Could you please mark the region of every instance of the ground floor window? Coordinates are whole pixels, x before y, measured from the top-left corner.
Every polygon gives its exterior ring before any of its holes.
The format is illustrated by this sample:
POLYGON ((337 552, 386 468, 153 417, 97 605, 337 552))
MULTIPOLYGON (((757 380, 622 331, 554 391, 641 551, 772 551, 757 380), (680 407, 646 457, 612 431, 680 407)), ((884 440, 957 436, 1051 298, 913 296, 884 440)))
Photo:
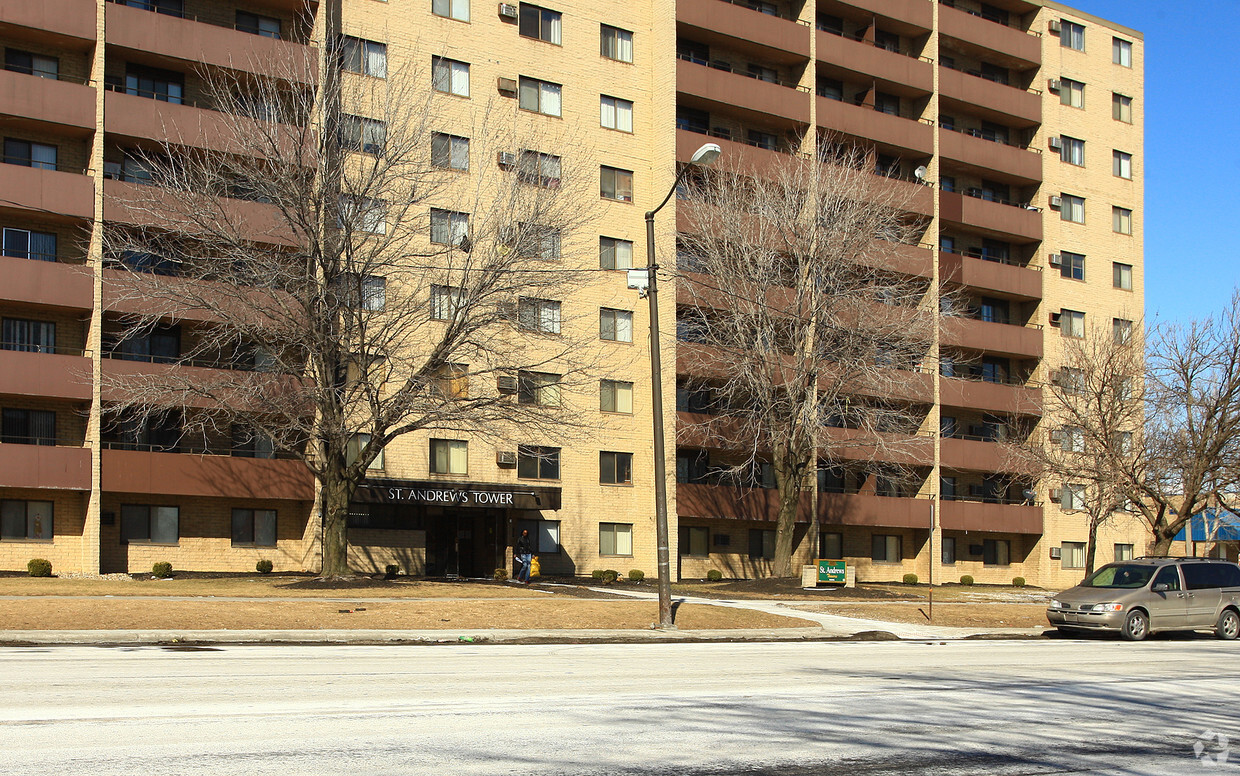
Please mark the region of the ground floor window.
POLYGON ((272 547, 276 546, 276 510, 233 508, 232 513, 232 546, 243 546, 250 545, 255 546, 272 547))
POLYGON ((983 561, 984 565, 989 565, 1006 566, 1010 565, 1010 540, 988 539, 983 542, 983 561))
POLYGON ((1116 543, 1114 546, 1114 557, 1115 561, 1125 561, 1132 560, 1134 556, 1134 544, 1124 544, 1116 543))
POLYGON ((1061 542, 1061 559, 1063 568, 1084 568, 1085 564, 1085 552, 1086 544, 1083 542, 1061 542))
POLYGON ((179 539, 179 506, 122 505, 121 510, 121 542, 137 541, 167 544, 177 544, 179 539))
POLYGON ((0 540, 53 540, 53 501, 2 500, 0 504, 0 540))
POLYGON ((632 525, 619 523, 599 523, 599 548, 600 555, 632 556, 632 525))
POLYGON ((709 529, 705 527, 683 526, 680 530, 679 552, 682 557, 705 557, 709 555, 709 529))
POLYGON ((873 534, 872 539, 872 561, 878 562, 899 563, 902 559, 901 537, 897 535, 887 535, 873 534))
POLYGON ((843 559, 843 534, 834 532, 820 534, 819 545, 819 558, 836 560, 837 559, 843 559))
POLYGON ((775 553, 775 540, 776 534, 775 530, 757 529, 750 529, 749 534, 749 558, 754 559, 774 559, 775 553))
POLYGON ((528 531, 531 538, 531 545, 538 554, 557 554, 561 552, 560 537, 561 521, 537 520, 521 520, 517 526, 517 533, 519 537, 521 529, 528 531))
POLYGON ((956 541, 955 537, 946 537, 942 537, 941 552, 941 563, 945 565, 953 565, 956 561, 956 541))

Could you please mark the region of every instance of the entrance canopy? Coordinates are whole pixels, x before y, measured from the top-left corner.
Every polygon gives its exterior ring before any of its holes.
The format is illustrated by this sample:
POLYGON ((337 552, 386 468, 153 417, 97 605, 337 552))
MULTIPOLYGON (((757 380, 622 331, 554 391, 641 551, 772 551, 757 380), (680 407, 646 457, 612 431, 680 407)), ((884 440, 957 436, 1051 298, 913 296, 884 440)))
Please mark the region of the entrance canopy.
POLYGON ((367 479, 356 491, 352 501, 363 503, 408 504, 457 508, 542 510, 559 510, 561 505, 561 489, 557 487, 535 487, 524 485, 485 483, 432 482, 392 479, 367 479))

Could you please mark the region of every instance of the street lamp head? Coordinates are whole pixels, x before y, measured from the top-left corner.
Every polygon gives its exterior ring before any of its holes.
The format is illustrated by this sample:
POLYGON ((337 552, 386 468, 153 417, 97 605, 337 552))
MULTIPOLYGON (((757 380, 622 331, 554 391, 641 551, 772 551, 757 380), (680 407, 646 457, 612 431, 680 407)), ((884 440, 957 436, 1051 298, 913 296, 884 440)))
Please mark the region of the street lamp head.
POLYGON ((722 153, 722 149, 718 144, 712 143, 706 143, 694 152, 690 160, 689 164, 693 165, 704 166, 709 165, 715 161, 722 153))

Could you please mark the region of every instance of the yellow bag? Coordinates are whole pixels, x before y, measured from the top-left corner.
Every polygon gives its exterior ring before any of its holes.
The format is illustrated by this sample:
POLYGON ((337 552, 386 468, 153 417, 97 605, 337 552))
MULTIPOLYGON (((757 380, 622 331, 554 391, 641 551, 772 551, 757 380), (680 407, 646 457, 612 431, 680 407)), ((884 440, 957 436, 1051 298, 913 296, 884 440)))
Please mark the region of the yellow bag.
POLYGON ((530 567, 530 577, 532 578, 540 576, 540 565, 538 556, 532 556, 530 567))

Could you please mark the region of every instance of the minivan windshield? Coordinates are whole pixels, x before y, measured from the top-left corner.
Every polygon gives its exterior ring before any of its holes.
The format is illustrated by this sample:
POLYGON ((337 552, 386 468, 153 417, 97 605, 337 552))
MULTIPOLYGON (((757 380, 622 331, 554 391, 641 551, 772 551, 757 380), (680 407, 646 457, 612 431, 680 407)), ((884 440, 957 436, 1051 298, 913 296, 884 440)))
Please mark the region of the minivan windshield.
POLYGON ((1149 581, 1156 567, 1144 565, 1112 564, 1103 567, 1090 576, 1081 585, 1085 587, 1104 588, 1137 589, 1145 586, 1149 581))

